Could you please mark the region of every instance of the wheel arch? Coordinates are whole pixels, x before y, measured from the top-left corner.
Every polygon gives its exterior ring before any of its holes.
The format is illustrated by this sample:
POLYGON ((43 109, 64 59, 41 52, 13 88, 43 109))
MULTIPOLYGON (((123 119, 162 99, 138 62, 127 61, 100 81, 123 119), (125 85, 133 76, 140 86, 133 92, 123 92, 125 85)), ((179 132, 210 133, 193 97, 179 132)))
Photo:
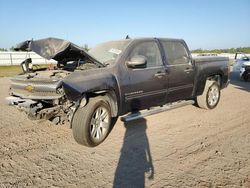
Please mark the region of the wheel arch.
POLYGON ((83 106, 87 105, 90 99, 91 98, 92 98, 96 97, 101 96, 109 103, 111 110, 111 116, 113 117, 117 117, 118 113, 118 102, 116 94, 114 90, 100 90, 102 91, 98 91, 87 93, 85 94, 86 100, 86 104, 83 106))
POLYGON ((217 82, 220 87, 222 86, 222 73, 214 73, 216 74, 212 74, 205 77, 198 82, 196 84, 196 90, 194 96, 202 95, 204 91, 207 79, 208 80, 213 80, 217 82))

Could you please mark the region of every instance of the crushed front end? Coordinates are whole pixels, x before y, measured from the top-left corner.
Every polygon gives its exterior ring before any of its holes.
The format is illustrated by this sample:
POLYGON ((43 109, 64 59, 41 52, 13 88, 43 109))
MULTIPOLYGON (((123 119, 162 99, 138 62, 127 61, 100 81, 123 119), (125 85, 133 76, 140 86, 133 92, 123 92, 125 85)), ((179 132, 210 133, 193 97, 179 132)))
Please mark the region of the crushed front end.
POLYGON ((26 112, 31 119, 47 119, 52 121, 57 124, 62 123, 68 119, 70 115, 70 107, 74 105, 74 104, 67 100, 64 93, 62 86, 62 81, 70 72, 62 70, 50 70, 48 71, 40 71, 17 76, 11 79, 10 94, 11 96, 6 98, 9 104, 15 106, 19 109, 26 112))
POLYGON ((14 105, 19 109, 26 112, 31 119, 45 119, 50 120, 56 124, 64 122, 71 119, 75 110, 80 102, 78 98, 81 93, 76 96, 73 88, 69 85, 65 88, 63 88, 63 82, 66 77, 76 71, 84 71, 90 69, 104 67, 104 65, 94 58, 83 49, 72 43, 63 39, 51 38, 47 38, 45 39, 24 41, 16 46, 15 50, 22 51, 32 51, 48 60, 52 59, 57 61, 57 66, 53 67, 33 69, 32 63, 32 59, 29 58, 20 63, 24 74, 11 78, 10 97, 6 98, 9 105, 14 105), (65 94, 65 92, 72 93, 74 98, 68 99, 65 94))

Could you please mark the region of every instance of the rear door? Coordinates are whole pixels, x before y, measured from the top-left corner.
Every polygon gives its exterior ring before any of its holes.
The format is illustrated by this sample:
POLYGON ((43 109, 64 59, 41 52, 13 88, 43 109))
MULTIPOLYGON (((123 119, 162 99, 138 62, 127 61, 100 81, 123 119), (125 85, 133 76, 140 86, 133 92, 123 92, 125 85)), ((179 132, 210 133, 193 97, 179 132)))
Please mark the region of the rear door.
POLYGON ((128 111, 138 110, 147 108, 152 106, 164 104, 166 98, 167 88, 167 76, 165 68, 163 64, 159 47, 156 41, 153 39, 151 40, 143 41, 139 41, 133 45, 129 54, 126 61, 129 61, 132 57, 140 55, 145 57, 147 61, 147 64, 145 68, 126 68, 128 73, 129 79, 128 85, 123 86, 125 90, 124 93, 125 103, 128 111))
POLYGON ((187 47, 184 41, 180 40, 163 40, 165 39, 161 40, 161 41, 164 51, 167 64, 168 76, 169 76, 168 81, 168 87, 167 102, 170 102, 191 97, 192 95, 193 88, 194 84, 194 67, 191 61, 190 53, 189 52, 187 47))

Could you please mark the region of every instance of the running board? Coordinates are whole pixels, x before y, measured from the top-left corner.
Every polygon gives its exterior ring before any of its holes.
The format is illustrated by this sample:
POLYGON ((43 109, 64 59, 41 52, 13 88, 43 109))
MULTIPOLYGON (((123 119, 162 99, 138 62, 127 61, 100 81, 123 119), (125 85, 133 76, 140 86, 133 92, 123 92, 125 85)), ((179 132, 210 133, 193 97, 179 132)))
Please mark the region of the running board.
POLYGON ((195 103, 193 100, 189 100, 185 101, 182 101, 169 104, 165 105, 161 107, 155 107, 151 109, 147 110, 144 110, 140 112, 129 114, 125 116, 121 117, 121 121, 126 122, 132 121, 135 120, 151 115, 166 111, 174 109, 188 105, 191 105, 195 103))

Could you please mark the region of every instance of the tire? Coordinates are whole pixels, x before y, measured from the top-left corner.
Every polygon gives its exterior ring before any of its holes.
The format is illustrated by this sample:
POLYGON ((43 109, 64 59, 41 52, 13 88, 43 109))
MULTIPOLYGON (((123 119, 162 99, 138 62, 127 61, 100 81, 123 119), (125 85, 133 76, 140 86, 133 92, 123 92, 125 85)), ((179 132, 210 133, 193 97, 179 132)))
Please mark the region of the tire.
POLYGON ((100 96, 100 97, 91 98, 86 106, 78 108, 75 113, 72 120, 72 126, 73 136, 76 142, 82 145, 90 147, 94 147, 102 143, 108 135, 112 127, 111 109, 109 104, 105 99, 105 98, 100 96))
POLYGON ((206 80, 206 85, 202 95, 198 96, 197 96, 196 100, 197 104, 200 108, 207 109, 214 109, 217 105, 219 103, 220 97, 220 88, 217 82, 215 81, 206 80))
POLYGON ((245 71, 242 76, 243 80, 247 82, 248 80, 248 73, 245 71))

